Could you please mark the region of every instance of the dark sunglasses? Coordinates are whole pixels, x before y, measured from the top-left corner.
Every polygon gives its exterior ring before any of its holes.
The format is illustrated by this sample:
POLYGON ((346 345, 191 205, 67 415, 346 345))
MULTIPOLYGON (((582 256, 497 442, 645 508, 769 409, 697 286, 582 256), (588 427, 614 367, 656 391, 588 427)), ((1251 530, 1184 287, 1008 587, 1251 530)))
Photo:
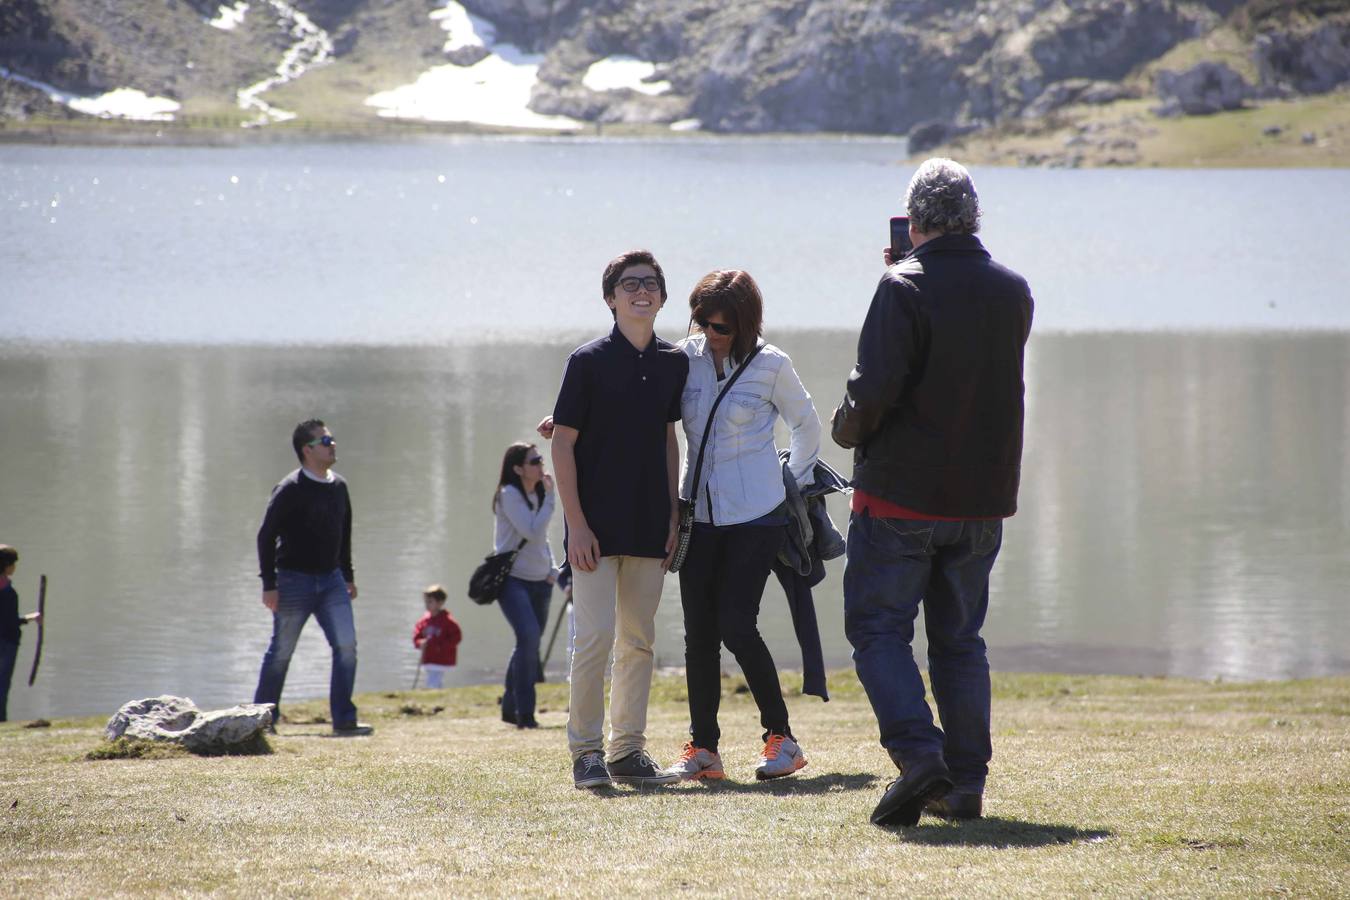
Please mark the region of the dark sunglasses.
POLYGON ((335 442, 335 438, 331 435, 325 435, 310 441, 305 445, 311 447, 318 445, 321 445, 325 447, 331 447, 335 442))
POLYGON ((721 336, 729 336, 735 333, 732 326, 726 324, 710 322, 700 319, 696 319, 696 324, 705 332, 711 330, 721 336))
POLYGON ((543 459, 540 455, 526 460, 526 465, 537 466, 541 466, 543 463, 543 459))

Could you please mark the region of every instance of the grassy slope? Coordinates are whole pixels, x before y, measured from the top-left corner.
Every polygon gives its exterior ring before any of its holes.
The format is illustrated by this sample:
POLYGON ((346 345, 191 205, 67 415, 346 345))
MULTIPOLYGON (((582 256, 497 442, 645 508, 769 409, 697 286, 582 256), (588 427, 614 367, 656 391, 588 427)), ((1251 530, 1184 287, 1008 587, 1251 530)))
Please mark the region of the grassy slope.
POLYGON ((966 162, 989 164, 1061 163, 1074 154, 1082 154, 1081 166, 1120 165, 1179 167, 1350 167, 1350 88, 1335 93, 1287 101, 1267 101, 1247 108, 1213 115, 1158 119, 1148 111, 1157 104, 1157 99, 1126 100, 1100 107, 1079 106, 1062 109, 1046 121, 1014 123, 960 139, 923 155, 951 155, 966 162), (1263 134, 1270 125, 1284 129, 1277 137, 1263 134), (1076 146, 1069 143, 1081 134, 1088 143, 1076 146), (1303 133, 1313 134, 1314 143, 1303 143, 1303 133))
MULTIPOLYGON (((567 780, 562 685, 543 687, 540 731, 519 733, 496 720, 492 687, 362 697, 363 714, 379 727, 373 739, 330 739, 321 725, 283 725, 274 756, 87 762, 82 754, 97 743, 99 721, 60 722, 50 729, 0 728, 0 895, 29 896, 206 892, 320 894, 649 895, 682 891, 728 895, 936 894, 945 896, 1232 895, 1346 896, 1350 882, 1350 678, 1230 686, 1171 680, 1021 675, 997 677, 995 755, 984 821, 952 825, 925 818, 918 828, 884 831, 865 823, 890 774, 867 703, 851 673, 832 677, 832 703, 792 696, 794 726, 812 762, 796 779, 757 785, 750 777, 758 733, 752 702, 728 683, 722 716, 728 784, 578 793, 567 780), (448 707, 436 716, 399 715, 408 702, 448 707)), ((688 722, 680 680, 665 678, 656 687, 649 730, 657 756, 670 759, 688 722)), ((313 703, 288 709, 297 719, 323 711, 313 703)))

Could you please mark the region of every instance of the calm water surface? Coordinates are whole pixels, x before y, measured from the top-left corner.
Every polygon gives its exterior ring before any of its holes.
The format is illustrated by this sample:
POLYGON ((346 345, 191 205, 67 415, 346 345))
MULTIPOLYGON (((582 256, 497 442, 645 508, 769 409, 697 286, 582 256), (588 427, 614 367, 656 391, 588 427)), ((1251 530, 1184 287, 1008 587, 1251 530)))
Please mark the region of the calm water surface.
MULTIPOLYGON (((665 262, 673 299, 657 331, 677 337, 683 292, 708 267, 738 264, 756 273, 767 293, 769 338, 791 353, 823 416, 837 403, 875 277, 886 221, 908 174, 887 142, 605 144, 482 141, 426 144, 143 151, 0 148, 0 310, 8 337, 0 346, 0 538, 23 552, 16 586, 30 609, 40 571, 50 576, 48 641, 37 686, 23 686, 33 644, 27 637, 11 697, 11 717, 109 712, 126 699, 172 691, 212 706, 250 698, 271 620, 259 603, 253 539, 270 487, 294 465, 287 438, 297 420, 316 412, 332 425, 355 502, 360 691, 407 686, 416 668, 410 637, 424 583, 442 580, 455 594, 491 540, 490 492, 502 450, 549 409, 569 349, 608 325, 597 291, 602 264, 624 246, 650 244, 665 262)), ((986 205, 985 242, 1033 281, 1038 325, 1029 350, 1027 443, 1020 513, 1008 524, 986 633, 996 667, 1273 679, 1350 671, 1346 585, 1350 583, 1350 278, 1325 196, 1348 193, 1350 172, 1064 172, 977 170, 986 205), (1297 232, 1274 252, 1255 252, 1258 212, 1287 223, 1297 232)), ((495 679, 510 649, 500 612, 451 598, 468 635, 455 681, 495 679)), ((325 695, 329 653, 312 625, 293 661, 287 696, 325 695)), ((847 665, 837 562, 816 594, 830 665, 847 665)), ((781 666, 800 665, 778 586, 768 588, 763 626, 781 666)), ((682 649, 677 583, 670 578, 660 613, 659 660, 678 665, 682 649)), ((848 454, 828 445, 825 457, 845 468, 848 454)))

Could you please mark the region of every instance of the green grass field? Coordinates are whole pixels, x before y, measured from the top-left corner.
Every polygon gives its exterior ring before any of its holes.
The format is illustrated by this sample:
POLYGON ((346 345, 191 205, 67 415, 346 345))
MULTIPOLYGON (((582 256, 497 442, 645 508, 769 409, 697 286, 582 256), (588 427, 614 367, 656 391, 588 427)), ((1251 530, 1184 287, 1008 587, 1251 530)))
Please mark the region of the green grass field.
MULTIPOLYGON (((287 895, 690 896, 1257 896, 1344 897, 1350 889, 1350 678, 1279 683, 1219 684, 1169 679, 1020 675, 996 677, 994 756, 983 820, 952 825, 926 816, 915 828, 886 830, 868 825, 867 816, 894 772, 879 745, 869 707, 851 672, 832 676, 830 704, 798 695, 799 677, 785 675, 793 723, 811 764, 794 778, 760 785, 751 775, 760 740, 753 702, 727 680, 721 718, 727 783, 586 792, 573 789, 565 746, 565 685, 543 686, 539 730, 521 733, 497 720, 492 686, 359 697, 363 716, 378 727, 373 738, 331 739, 324 724, 302 724, 327 711, 322 701, 290 705, 270 755, 90 760, 86 755, 101 744, 101 720, 57 721, 51 728, 0 727, 0 895, 16 897, 172 894, 287 895)), ((650 750, 664 763, 676 754, 688 723, 681 678, 665 676, 655 686, 649 729, 650 750)))

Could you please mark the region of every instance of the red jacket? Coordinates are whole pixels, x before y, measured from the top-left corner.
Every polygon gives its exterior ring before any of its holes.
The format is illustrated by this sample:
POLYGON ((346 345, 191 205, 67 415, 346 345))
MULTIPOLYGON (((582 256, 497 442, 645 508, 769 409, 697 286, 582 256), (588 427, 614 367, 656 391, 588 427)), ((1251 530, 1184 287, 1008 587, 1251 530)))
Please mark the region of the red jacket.
POLYGON ((421 662, 426 663, 451 666, 456 665, 457 647, 463 637, 460 626, 448 612, 442 610, 434 614, 428 612, 416 623, 413 634, 413 645, 423 650, 421 662))

